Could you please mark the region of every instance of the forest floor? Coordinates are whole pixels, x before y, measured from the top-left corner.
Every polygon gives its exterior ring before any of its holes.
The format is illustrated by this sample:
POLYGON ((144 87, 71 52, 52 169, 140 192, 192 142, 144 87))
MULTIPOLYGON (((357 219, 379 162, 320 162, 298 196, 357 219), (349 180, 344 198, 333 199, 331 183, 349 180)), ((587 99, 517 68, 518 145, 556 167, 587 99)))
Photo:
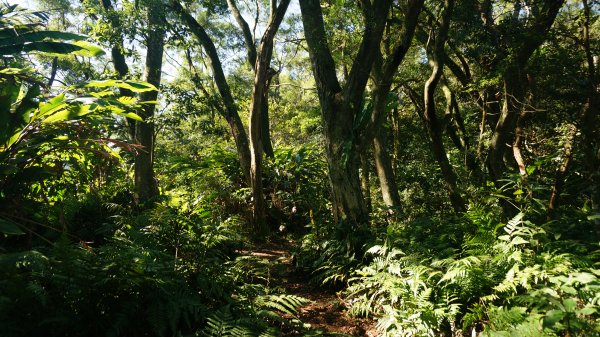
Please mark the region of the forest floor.
POLYGON ((317 335, 326 336, 355 336, 376 337, 377 333, 374 321, 365 319, 350 317, 346 314, 346 307, 343 301, 333 290, 310 283, 310 276, 297 271, 292 262, 291 250, 294 243, 286 240, 260 244, 240 252, 240 254, 268 260, 271 276, 270 287, 280 289, 287 294, 299 296, 311 301, 310 303, 300 308, 298 314, 300 321, 310 326, 309 334, 292 329, 283 329, 283 335, 288 337, 308 335, 313 336, 317 335))

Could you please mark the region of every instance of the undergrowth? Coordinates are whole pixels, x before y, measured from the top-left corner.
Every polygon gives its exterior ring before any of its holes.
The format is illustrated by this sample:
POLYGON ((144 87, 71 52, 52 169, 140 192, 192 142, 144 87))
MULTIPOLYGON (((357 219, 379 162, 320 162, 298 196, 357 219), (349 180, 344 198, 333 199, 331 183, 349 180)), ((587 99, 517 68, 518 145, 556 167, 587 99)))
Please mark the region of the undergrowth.
POLYGON ((307 237, 298 254, 299 267, 312 272, 314 283, 326 285, 334 285, 343 290, 348 313, 355 316, 375 318, 381 336, 600 336, 600 268, 600 253, 592 222, 579 215, 578 232, 588 232, 590 236, 585 240, 572 240, 570 226, 562 220, 539 225, 540 219, 535 212, 521 212, 507 222, 503 222, 485 206, 473 207, 464 216, 457 218, 420 218, 407 223, 387 226, 385 233, 380 234, 380 243, 371 246, 364 256, 355 256, 339 241, 307 237))
MULTIPOLYGON (((110 231, 112 235, 102 238, 100 245, 90 241, 75 240, 74 236, 65 234, 53 244, 36 243, 33 248, 0 254, 0 335, 4 337, 37 336, 278 336, 280 327, 291 326, 301 330, 304 326, 297 318, 297 308, 307 303, 306 299, 276 292, 265 282, 260 281, 265 268, 248 268, 252 264, 235 252, 244 244, 235 221, 215 221, 209 212, 199 209, 182 210, 162 202, 142 212, 111 204, 105 200, 99 207, 106 217, 95 221, 106 222, 98 229, 102 234, 110 231)), ((84 197, 80 206, 90 208, 84 197)))
POLYGON ((379 331, 385 336, 445 336, 468 335, 499 336, 590 336, 600 334, 598 308, 600 297, 600 275, 597 244, 575 246, 571 240, 562 240, 559 232, 551 226, 539 226, 528 220, 526 214, 520 213, 505 224, 499 223, 491 230, 487 230, 489 218, 477 216, 473 211, 461 221, 487 221, 479 224, 480 231, 465 235, 461 246, 451 251, 445 245, 414 248, 401 241, 388 241, 370 248, 367 253, 368 263, 354 273, 345 292, 351 315, 377 317, 379 331))

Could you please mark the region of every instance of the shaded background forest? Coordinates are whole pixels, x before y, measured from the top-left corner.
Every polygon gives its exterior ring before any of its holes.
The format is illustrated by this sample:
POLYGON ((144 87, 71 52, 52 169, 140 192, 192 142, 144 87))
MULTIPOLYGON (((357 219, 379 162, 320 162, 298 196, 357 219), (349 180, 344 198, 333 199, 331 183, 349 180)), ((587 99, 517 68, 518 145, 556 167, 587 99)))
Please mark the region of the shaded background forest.
POLYGON ((599 4, 593 0, 359 0, 238 0, 41 0, 19 5, 0 3, 0 336, 242 336, 327 335, 326 331, 312 329, 298 319, 298 309, 308 301, 274 285, 266 261, 239 253, 268 241, 290 241, 296 274, 309 275, 312 284, 337 291, 349 316, 374 318, 381 336, 600 336, 600 187, 599 4))

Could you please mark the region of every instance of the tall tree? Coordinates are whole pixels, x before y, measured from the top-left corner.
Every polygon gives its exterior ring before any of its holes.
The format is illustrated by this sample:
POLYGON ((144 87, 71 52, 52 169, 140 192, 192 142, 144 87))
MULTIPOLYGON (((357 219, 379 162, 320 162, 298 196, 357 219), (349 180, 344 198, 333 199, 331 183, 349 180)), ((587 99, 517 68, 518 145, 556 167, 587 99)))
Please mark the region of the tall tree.
POLYGON ((240 12, 235 0, 227 0, 228 6, 240 28, 247 50, 247 59, 254 72, 253 92, 249 120, 249 139, 246 133, 242 123, 214 43, 206 31, 179 2, 174 0, 171 4, 200 43, 208 55, 217 87, 226 106, 226 119, 229 123, 235 139, 242 168, 249 184, 252 188, 253 204, 253 226, 257 237, 263 237, 268 231, 266 217, 261 168, 263 151, 272 156, 273 152, 270 142, 268 124, 268 90, 271 79, 276 73, 270 66, 273 53, 275 35, 280 27, 291 0, 270 1, 270 13, 266 28, 257 50, 254 37, 247 23, 240 12))
MULTIPOLYGON (((111 57, 114 69, 117 73, 119 79, 124 80, 129 76, 129 67, 127 63, 124 51, 125 51, 123 37, 119 35, 111 39, 113 42, 111 48, 111 57)), ((119 32, 118 28, 122 28, 122 23, 117 13, 111 0, 101 0, 101 4, 104 10, 106 18, 107 18, 114 33, 115 31, 119 32)), ((136 121, 131 119, 127 119, 131 140, 135 139, 136 121)), ((119 89, 121 95, 130 97, 134 95, 131 90, 124 88, 119 89)))
POLYGON ((362 0, 357 3, 361 8, 365 26, 359 47, 346 81, 343 85, 339 82, 336 72, 336 65, 327 42, 327 37, 320 0, 301 0, 300 5, 305 34, 321 107, 323 129, 332 195, 332 204, 335 223, 346 225, 342 227, 352 231, 367 223, 369 218, 368 210, 362 194, 359 173, 360 151, 359 132, 361 128, 360 112, 363 102, 363 96, 372 65, 377 56, 392 0, 362 0))
POLYGON ((448 192, 452 206, 456 212, 464 212, 466 209, 465 202, 458 190, 457 177, 448 159, 442 138, 442 127, 436 115, 436 108, 434 94, 437 86, 443 74, 444 62, 444 48, 448 33, 454 4, 454 0, 445 0, 440 25, 435 34, 432 27, 428 41, 434 45, 427 45, 429 61, 432 71, 424 86, 423 105, 424 109, 423 114, 426 127, 431 143, 434 156, 440 167, 445 186, 448 192))
MULTIPOLYGON (((373 109, 370 122, 364 133, 365 137, 364 142, 372 142, 376 169, 380 184, 384 204, 392 210, 400 207, 400 199, 397 186, 388 151, 386 147, 387 129, 384 125, 386 118, 393 79, 411 44, 423 5, 424 0, 409 0, 405 8, 400 8, 405 14, 403 18, 399 36, 394 46, 388 43, 388 47, 384 48, 388 55, 382 55, 378 53, 371 72, 373 83, 372 97, 373 103, 373 109)), ((388 39, 393 39, 390 35, 388 28, 388 39)))
POLYGON ((208 64, 212 71, 215 83, 226 109, 219 109, 228 124, 234 139, 241 168, 247 183, 250 185, 250 177, 251 157, 248 136, 238 112, 238 108, 234 99, 215 45, 212 39, 208 34, 206 30, 178 0, 172 0, 171 5, 174 11, 188 28, 208 56, 208 64))
MULTIPOLYGON (((253 220, 256 233, 259 237, 264 236, 269 231, 267 227, 262 180, 262 159, 263 143, 265 135, 263 131, 265 123, 264 114, 268 109, 268 92, 271 79, 276 73, 270 66, 273 51, 275 35, 280 25, 287 10, 290 0, 281 0, 278 6, 277 0, 270 0, 270 14, 267 26, 264 34, 261 39, 257 53, 255 67, 254 65, 255 73, 249 122, 251 161, 250 177, 253 199, 253 220)), ((234 0, 227 0, 231 2, 234 0)))
MULTIPOLYGON (((136 123, 135 136, 135 142, 141 146, 136 155, 134 167, 135 173, 135 191, 139 202, 145 202, 158 194, 158 189, 154 174, 153 164, 154 152, 154 124, 152 120, 156 107, 156 103, 146 103, 140 114, 144 121, 136 123)), ((148 3, 147 11, 148 29, 146 36, 146 42, 145 81, 153 85, 158 88, 160 87, 166 31, 165 30, 165 8, 157 1, 152 1, 148 3)), ((157 102, 158 91, 149 91, 141 94, 141 100, 145 102, 157 102)))
POLYGON ((496 181, 501 179, 506 170, 505 157, 508 148, 518 149, 515 131, 518 119, 523 110, 527 91, 526 67, 531 56, 545 40, 548 32, 565 0, 552 0, 526 1, 527 10, 526 14, 521 0, 514 1, 512 15, 499 25, 495 24, 492 14, 492 6, 489 0, 484 2, 482 17, 486 26, 492 35, 497 36, 500 43, 501 52, 505 57, 501 70, 502 84, 502 106, 499 117, 494 127, 488 150, 487 165, 492 178, 496 181))
MULTIPOLYGON (((554 219, 556 212, 560 205, 561 197, 564 188, 565 180, 573 158, 576 133, 581 132, 581 146, 586 174, 586 179, 589 184, 591 206, 597 215, 600 204, 600 156, 598 126, 600 95, 598 88, 600 81, 591 43, 592 7, 588 0, 581 0, 583 9, 581 14, 580 27, 581 37, 577 40, 584 53, 583 65, 586 77, 585 89, 586 93, 578 123, 570 128, 563 147, 563 158, 555 173, 555 178, 547 209, 547 216, 549 220, 554 219)), ((595 221, 600 232, 600 218, 595 221)))

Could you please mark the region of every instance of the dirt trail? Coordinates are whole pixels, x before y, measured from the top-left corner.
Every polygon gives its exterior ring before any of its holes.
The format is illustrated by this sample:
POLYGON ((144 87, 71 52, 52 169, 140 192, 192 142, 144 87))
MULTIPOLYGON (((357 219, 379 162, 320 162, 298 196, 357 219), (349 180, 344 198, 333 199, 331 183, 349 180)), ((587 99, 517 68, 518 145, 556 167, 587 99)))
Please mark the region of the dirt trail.
MULTIPOLYGON (((308 335, 313 336, 359 336, 374 337, 378 335, 373 321, 349 317, 345 313, 345 307, 342 300, 331 290, 314 286, 309 283, 310 275, 302 275, 295 271, 291 259, 290 248, 293 243, 285 241, 274 243, 267 243, 239 253, 269 260, 272 271, 273 278, 271 286, 282 289, 285 293, 302 297, 310 300, 311 302, 299 310, 299 319, 306 324, 310 324, 311 329, 308 335)), ((302 336, 305 334, 297 331, 284 331, 284 336, 302 336)))

